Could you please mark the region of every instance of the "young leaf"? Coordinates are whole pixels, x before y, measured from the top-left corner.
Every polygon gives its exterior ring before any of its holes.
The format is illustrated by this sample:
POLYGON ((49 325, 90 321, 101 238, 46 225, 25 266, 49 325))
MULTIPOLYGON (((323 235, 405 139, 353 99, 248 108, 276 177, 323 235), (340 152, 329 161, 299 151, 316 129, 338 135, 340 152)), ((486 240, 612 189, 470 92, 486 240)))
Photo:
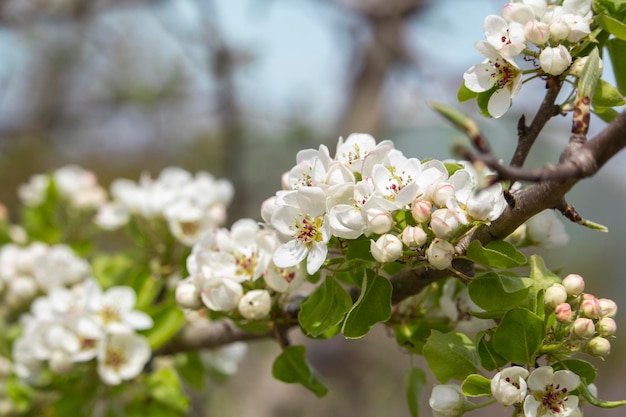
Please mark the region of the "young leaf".
POLYGON ((537 315, 526 309, 518 308, 514 308, 505 313, 493 336, 493 345, 494 349, 497 353, 508 361, 513 363, 534 365, 536 354, 542 344, 545 334, 545 326, 543 320, 537 315))
POLYGON ((577 98, 587 97, 592 98, 594 95, 598 81, 601 75, 600 64, 600 59, 598 49, 594 48, 588 56, 588 58, 583 68, 582 73, 578 81, 578 85, 577 98))
POLYGON ((186 412, 189 406, 189 401, 182 389, 182 385, 178 375, 174 369, 165 367, 154 372, 145 378, 145 382, 151 398, 161 404, 161 405, 178 412, 186 412))
POLYGON ((419 405, 421 401, 422 394, 427 382, 426 374, 422 369, 413 367, 408 372, 405 379, 407 403, 412 417, 419 417, 419 405))
POLYGON ((484 248, 479 241, 475 239, 469 246, 467 250, 466 255, 469 259, 476 263, 499 269, 507 269, 520 266, 525 264, 526 260, 525 256, 509 243, 504 241, 493 241, 489 243, 484 248))
POLYGON ((467 88, 464 82, 460 85, 457 95, 457 100, 460 102, 464 102, 472 99, 476 97, 479 94, 467 88))
POLYGON ((620 21, 610 16, 606 15, 598 15, 595 19, 599 26, 605 30, 612 34, 619 39, 626 40, 626 25, 620 21))
POLYGON ((423 349, 423 354, 434 376, 440 383, 445 383, 451 379, 463 380, 469 375, 478 371, 479 359, 477 354, 476 347, 471 339, 463 333, 457 332, 443 333, 433 330, 423 349))
POLYGON ((607 41, 606 45, 609 53, 611 64, 612 62, 614 77, 615 75, 618 90, 622 95, 626 95, 626 41, 615 38, 607 41))
POLYGON ((500 368, 506 365, 508 361, 500 356, 493 348, 493 339, 492 341, 493 330, 488 330, 478 340, 478 345, 477 347, 481 365, 488 371, 492 371, 500 368))
POLYGON ((314 372, 309 365, 305 358, 305 347, 300 345, 287 347, 275 360, 272 369, 272 374, 274 378, 286 383, 299 383, 312 392, 318 397, 322 397, 327 394, 328 389, 314 372))
POLYGON ((329 329, 339 324, 352 305, 352 300, 344 288, 332 277, 327 277, 323 283, 302 303, 298 316, 299 323, 308 335, 315 337, 322 335, 329 329))
POLYGON ((468 286, 469 294, 472 300, 480 307, 485 310, 504 310, 513 307, 526 299, 530 286, 532 286, 532 281, 526 278, 512 277, 504 275, 500 275, 493 272, 490 272, 474 277, 468 286))
POLYGON ((478 374, 472 374, 465 378, 462 384, 462 390, 465 395, 471 397, 486 396, 491 395, 490 379, 478 374))
POLYGON ((152 311, 148 311, 154 322, 154 326, 152 328, 145 331, 145 335, 148 339, 152 350, 156 349, 172 338, 179 330, 185 320, 183 312, 177 304, 174 301, 162 304, 152 309, 152 311))
POLYGON ((363 282, 363 286, 359 297, 347 314, 342 329, 342 334, 349 339, 353 339, 360 338, 367 334, 374 324, 388 320, 391 315, 391 300, 392 286, 389 280, 381 276, 371 276, 365 275, 363 282))
POLYGON ((596 368, 590 363, 586 361, 578 359, 565 359, 551 365, 555 371, 563 369, 569 370, 575 373, 582 378, 588 383, 592 383, 595 379, 597 375, 596 368))
POLYGON ((595 107, 609 107, 621 106, 625 104, 626 102, 616 87, 605 81, 599 78, 596 88, 595 92, 593 96, 592 103, 595 107))

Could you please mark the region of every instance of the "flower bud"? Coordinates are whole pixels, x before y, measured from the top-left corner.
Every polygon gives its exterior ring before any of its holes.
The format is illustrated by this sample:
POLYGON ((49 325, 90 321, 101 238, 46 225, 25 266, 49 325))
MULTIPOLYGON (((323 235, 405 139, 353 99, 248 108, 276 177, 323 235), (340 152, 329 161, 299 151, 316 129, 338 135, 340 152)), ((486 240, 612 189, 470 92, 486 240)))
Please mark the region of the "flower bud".
POLYGON ((567 296, 567 292, 564 286, 560 284, 555 283, 546 289, 544 299, 544 305, 548 310, 553 310, 559 305, 566 302, 567 296))
POLYGON ((607 356, 611 350, 611 345, 609 341, 605 338, 600 336, 597 336, 590 340, 587 345, 587 349, 590 354, 594 356, 603 357, 607 356))
POLYGON ((396 236, 389 234, 381 235, 375 243, 372 239, 370 246, 370 250, 375 260, 382 263, 392 262, 398 259, 403 254, 403 244, 396 236))
POLYGON ((572 312, 570 304, 566 303, 562 303, 558 305, 557 305, 555 309, 555 314, 558 321, 562 323, 565 323, 570 321, 572 317, 572 312))
POLYGON ((430 218, 432 207, 432 203, 427 200, 419 199, 414 201, 412 205, 411 212, 412 216, 416 222, 421 223, 425 223, 430 218))
POLYGON ((454 246, 447 241, 436 237, 426 251, 426 255, 429 263, 437 269, 442 270, 447 268, 450 266, 454 256, 455 251, 454 246))
POLYGON ((548 41, 550 34, 550 28, 548 24, 535 20, 531 20, 526 23, 524 30, 524 35, 527 40, 534 44, 538 46, 544 45, 548 41))
POLYGON ((541 69, 545 72, 552 75, 559 75, 565 71, 569 67, 572 62, 571 56, 566 47, 560 44, 558 47, 547 47, 543 49, 539 57, 541 69))
POLYGON ((569 297, 576 297, 583 293, 585 286, 584 279, 580 275, 576 274, 570 274, 563 278, 562 284, 565 288, 569 297))
POLYGON ((573 335, 580 339, 587 339, 591 337, 595 334, 595 328, 594 324, 592 320, 588 318, 579 318, 574 321, 572 327, 572 331, 573 335))
POLYGON ((507 406, 522 402, 526 396, 527 390, 526 378, 527 378, 529 374, 528 370, 519 366, 513 366, 503 370, 495 375, 491 381, 490 386, 493 397, 501 404, 507 406))
POLYGON ((32 300, 36 296, 38 289, 37 284, 31 277, 19 276, 11 280, 8 287, 9 290, 6 299, 10 305, 15 307, 20 306, 32 300))
POLYGON ((431 217, 430 226, 435 236, 444 239, 448 239, 452 237, 461 226, 461 222, 455 212, 446 208, 434 210, 431 217))
POLYGON ((434 192, 432 194, 432 199, 435 204, 439 207, 446 207, 446 203, 449 199, 454 197, 455 193, 454 187, 450 183, 446 182, 441 182, 436 185, 434 192))
POLYGON ((393 225, 393 218, 389 212, 383 210, 375 209, 371 209, 367 211, 367 218, 368 222, 367 227, 367 233, 381 234, 386 233, 390 231, 393 225))
POLYGON ((443 384, 434 386, 429 400, 429 404, 432 409, 434 417, 457 417, 463 415, 466 399, 459 386, 451 384, 443 384))
POLYGON ((558 42, 568 37, 570 31, 570 27, 564 22, 560 20, 558 20, 550 24, 550 40, 558 42))
POLYGON ((177 302, 181 307, 191 309, 197 309, 201 306, 200 293, 199 289, 192 280, 192 278, 190 277, 178 283, 176 289, 175 294, 175 298, 177 302))
POLYGON ((613 317, 616 315, 617 309, 617 305, 613 300, 605 298, 599 298, 598 301, 600 305, 600 316, 603 317, 613 317))
POLYGON ((267 290, 251 290, 242 297, 239 302, 238 308, 243 317, 250 320, 259 320, 268 316, 271 309, 271 296, 267 290))
POLYGON ((425 243, 427 239, 427 235, 425 231, 421 227, 415 226, 408 226, 402 231, 401 239, 404 244, 409 247, 419 248, 425 243))
POLYGON ((608 337, 614 335, 616 331, 616 323, 614 319, 610 317, 603 317, 597 322, 596 327, 599 335, 604 337, 608 337))
POLYGON ((580 307, 580 311, 584 317, 593 318, 599 318, 602 311, 601 306, 598 300, 592 294, 588 294, 583 294, 583 300, 580 307))

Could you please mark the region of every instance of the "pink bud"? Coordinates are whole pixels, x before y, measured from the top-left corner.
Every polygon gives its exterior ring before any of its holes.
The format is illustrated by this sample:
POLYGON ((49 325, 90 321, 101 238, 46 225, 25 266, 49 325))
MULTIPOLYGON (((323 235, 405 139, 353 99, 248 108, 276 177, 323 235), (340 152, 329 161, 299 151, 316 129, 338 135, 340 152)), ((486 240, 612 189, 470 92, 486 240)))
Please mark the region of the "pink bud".
POLYGON ((584 279, 580 275, 576 274, 569 274, 563 279, 562 284, 566 288, 567 294, 571 297, 576 297, 584 292, 585 284, 584 279))
POLYGON ((367 230, 370 233, 381 234, 386 233, 390 231, 393 225, 393 218, 389 212, 375 209, 367 210, 367 217, 368 221, 367 230))
POLYGON ((377 241, 371 241, 370 248, 371 253, 375 260, 382 263, 392 262, 398 259, 403 254, 403 244, 396 236, 389 234, 385 234, 380 236, 377 241))
POLYGON ((433 240, 433 241, 426 251, 426 255, 429 263, 437 269, 442 270, 448 268, 451 264, 455 251, 454 246, 447 241, 437 238, 433 240))
POLYGON ((446 207, 446 201, 450 198, 454 197, 455 193, 454 187, 450 183, 446 182, 442 182, 437 184, 436 188, 432 196, 433 202, 439 207, 446 207))
POLYGON ((598 301, 600 305, 601 310, 600 315, 602 317, 614 317, 617 311, 617 305, 613 300, 604 298, 600 298, 602 299, 598 299, 598 301))
POLYGON ((455 234, 462 224, 456 213, 452 210, 445 208, 436 210, 432 213, 430 226, 435 236, 444 239, 450 239, 455 234))
POLYGON ((555 310, 555 314, 558 321, 562 323, 565 323, 571 320, 572 316, 572 312, 570 304, 566 303, 562 303, 558 305, 557 305, 555 310))
POLYGON ((550 35, 550 28, 548 24, 540 22, 536 20, 531 20, 526 23, 524 30, 524 34, 526 39, 532 43, 536 45, 540 46, 546 43, 550 35))
POLYGON ((579 318, 574 321, 572 328, 572 332, 577 338, 582 339, 587 339, 591 337, 595 334, 595 328, 594 324, 592 320, 588 318, 579 318))
POLYGON ((584 317, 593 318, 598 318, 602 311, 601 306, 598 300, 591 294, 583 294, 583 300, 580 307, 580 311, 584 317))
POLYGON ((421 223, 425 223, 430 218, 432 207, 432 203, 429 201, 421 199, 413 201, 411 212, 413 217, 416 222, 421 223))

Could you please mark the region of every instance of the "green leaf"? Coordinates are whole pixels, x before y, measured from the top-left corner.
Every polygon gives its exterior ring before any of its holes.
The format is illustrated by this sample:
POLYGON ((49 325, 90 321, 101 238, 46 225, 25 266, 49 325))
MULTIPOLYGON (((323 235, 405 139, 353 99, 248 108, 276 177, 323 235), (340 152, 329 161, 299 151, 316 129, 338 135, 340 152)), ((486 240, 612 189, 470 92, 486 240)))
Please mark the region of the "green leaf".
MULTIPOLYGON (((545 263, 542 257, 538 255, 532 255, 530 258, 530 277, 533 281, 534 288, 537 294, 539 294, 554 283, 560 283, 561 279, 546 267, 545 263)), ((536 306, 536 312, 540 313, 543 309, 543 305, 536 306)))
POLYGON ((601 75, 599 53, 597 48, 594 48, 588 56, 587 61, 584 66, 580 77, 578 81, 578 87, 577 96, 578 98, 587 97, 591 98, 594 97, 597 85, 601 75))
POLYGON ((166 407, 178 412, 186 412, 189 406, 189 401, 182 389, 182 385, 178 375, 173 368, 164 367, 147 376, 145 381, 150 397, 166 407))
POLYGON ((272 369, 272 374, 274 378, 286 383, 299 383, 312 392, 319 398, 327 394, 328 389, 314 372, 309 365, 305 358, 305 346, 289 346, 275 359, 272 369))
POLYGON ((367 271, 371 274, 365 274, 360 296, 348 312, 342 327, 342 333, 345 338, 352 339, 360 338, 367 334, 375 323, 387 321, 391 315, 391 300, 392 286, 390 282, 387 278, 377 275, 372 277, 373 271, 367 271))
POLYGON ((490 272, 474 277, 468 285, 469 294, 472 300, 480 307, 485 310, 505 310, 519 304, 527 298, 529 289, 532 285, 532 281, 528 278, 514 277, 505 275, 501 275, 494 272, 490 272))
POLYGON ((501 368, 509 362, 500 356, 493 348, 492 336, 495 329, 490 329, 480 336, 478 340, 478 345, 477 347, 480 360, 482 367, 489 371, 501 368))
POLYGON ((439 382, 445 383, 451 379, 463 380, 469 375, 478 371, 479 359, 477 354, 476 347, 471 339, 463 333, 457 332, 443 333, 433 330, 423 349, 423 354, 432 373, 439 382))
POLYGON ((575 373, 582 378, 588 383, 592 383, 595 379, 597 375, 596 368, 590 363, 584 360, 576 359, 565 359, 551 365, 555 371, 563 369, 569 370, 575 373))
POLYGON ((618 90, 622 95, 626 95, 626 41, 615 38, 607 41, 606 45, 609 53, 611 64, 612 62, 614 77, 615 75, 618 90))
POLYGON ((626 40, 626 24, 610 16, 602 14, 604 15, 598 15, 595 20, 597 24, 605 30, 612 34, 619 39, 626 40))
POLYGON ((537 315, 526 309, 519 308, 515 308, 506 312, 494 333, 493 338, 493 347, 496 352, 508 361, 512 363, 534 365, 536 357, 536 354, 541 346, 545 336, 545 326, 543 320, 537 315))
POLYGON ((626 104, 626 102, 616 87, 605 81, 599 78, 596 88, 594 95, 593 94, 592 104, 597 107, 609 107, 621 106, 626 104))
POLYGON ((479 94, 473 91, 468 88, 467 87, 463 81, 460 86, 457 95, 457 99, 459 102, 463 102, 468 101, 477 97, 478 95, 479 94))
POLYGON ((469 246, 467 250, 466 255, 469 259, 476 263, 487 266, 500 269, 507 269, 524 265, 527 262, 525 256, 509 243, 504 241, 493 241, 489 243, 484 248, 479 241, 475 239, 469 246))
POLYGON ((350 241, 346 255, 346 260, 352 260, 357 259, 371 262, 375 261, 371 253, 370 248, 371 243, 370 239, 364 236, 362 236, 357 239, 350 241))
POLYGON ((299 323, 308 335, 315 337, 322 335, 331 328, 338 325, 343 319, 345 315, 352 306, 352 299, 345 289, 332 277, 327 277, 325 280, 301 305, 298 316, 299 323))
POLYGON ((472 374, 465 378, 462 384, 462 390, 465 395, 470 397, 489 396, 491 395, 490 379, 478 374, 472 374))
POLYGON ((615 110, 611 108, 605 108, 595 107, 593 110, 596 115, 602 120, 607 123, 610 123, 618 117, 620 113, 615 110))
POLYGON ((419 417, 419 405, 421 401, 422 394, 427 382, 426 374, 421 368, 412 367, 406 375, 405 380, 407 404, 412 417, 419 417))
POLYGON ((431 316, 425 318, 398 325, 394 327, 397 344, 408 350, 409 352, 422 355, 423 347, 431 333, 433 329, 445 332, 450 330, 450 323, 448 318, 440 317, 429 317, 431 316))
POLYGON ((150 343, 151 349, 154 350, 160 347, 173 337, 179 330, 185 321, 184 315, 182 311, 175 302, 169 302, 155 307, 148 311, 154 322, 154 326, 144 332, 150 343))

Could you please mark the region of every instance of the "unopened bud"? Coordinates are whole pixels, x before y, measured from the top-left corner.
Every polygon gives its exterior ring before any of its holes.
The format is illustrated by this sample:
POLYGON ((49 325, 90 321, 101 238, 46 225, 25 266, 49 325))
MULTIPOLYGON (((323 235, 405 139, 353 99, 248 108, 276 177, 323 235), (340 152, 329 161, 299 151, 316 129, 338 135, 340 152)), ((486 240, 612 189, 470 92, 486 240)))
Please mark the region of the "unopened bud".
POLYGON ((177 302, 181 307, 191 309, 198 309, 201 305, 200 292, 196 285, 193 283, 191 277, 178 283, 175 294, 175 298, 177 302))
POLYGON ((594 356, 603 357, 607 356, 611 350, 611 346, 610 342, 605 337, 597 336, 590 340, 587 345, 587 349, 590 354, 594 356))
POLYGON ((574 321, 572 327, 572 331, 573 335, 580 339, 587 339, 591 337, 595 334, 595 328, 594 324, 592 320, 588 318, 579 318, 574 321))
POLYGON ((553 75, 559 75, 565 71, 572 63, 572 59, 570 54, 566 47, 562 45, 558 45, 557 47, 545 47, 540 54, 539 58, 541 69, 548 74, 553 75))
POLYGON ((421 227, 415 226, 408 226, 402 231, 401 239, 404 244, 409 247, 419 248, 425 243, 427 239, 427 235, 425 231, 421 227))
POLYGON ((550 34, 550 28, 548 24, 535 20, 531 20, 526 23, 524 30, 524 35, 527 40, 534 44, 538 46, 544 45, 548 41, 550 34))
POLYGON ((613 300, 605 298, 602 298, 598 299, 598 303, 599 301, 601 311, 600 314, 601 317, 614 317, 617 311, 617 305, 613 300))
POLYGON ((558 321, 562 323, 565 323, 570 321, 572 317, 572 312, 570 304, 566 303, 562 303, 558 305, 557 305, 555 309, 555 314, 558 321))
POLYGON ((446 207, 446 202, 449 198, 453 198, 455 194, 454 188, 451 183, 446 182, 442 182, 437 184, 436 188, 432 196, 433 202, 439 207, 446 207))
POLYGON ((567 292, 564 286, 560 284, 555 283, 546 289, 544 299, 544 305, 548 310, 553 310, 559 305, 566 302, 567 296, 567 292))
POLYGON ((617 328, 616 323, 614 319, 609 317, 603 317, 597 322, 596 327, 599 335, 605 337, 613 336, 615 333, 617 328))
POLYGON ((580 307, 580 311, 584 317, 593 318, 597 318, 601 315, 602 309, 601 311, 601 306, 598 300, 592 294, 583 294, 583 300, 580 307))
POLYGON ((259 320, 268 316, 271 309, 271 296, 267 290, 251 290, 242 297, 239 302, 238 308, 243 317, 250 320, 259 320))
POLYGON ((395 236, 390 234, 386 234, 379 237, 377 241, 371 241, 370 250, 375 260, 382 263, 392 262, 398 259, 403 254, 403 243, 395 236))
POLYGON ((445 208, 436 210, 432 214, 430 224, 431 229, 436 236, 443 239, 449 239, 455 234, 462 224, 456 213, 452 210, 445 208))
POLYGON ((412 216, 417 223, 423 223, 427 222, 430 217, 432 209, 432 204, 429 200, 418 199, 420 200, 415 200, 413 204, 411 210, 412 216))
POLYGON ((450 266, 454 256, 455 251, 454 246, 447 241, 436 237, 426 251, 426 255, 429 263, 437 269, 442 270, 447 268, 450 266))
POLYGON ((576 274, 569 274, 563 279, 562 284, 566 288, 567 294, 571 297, 576 297, 581 294, 582 294, 585 288, 585 284, 584 280, 580 275, 576 274))
POLYGON ((371 209, 367 211, 367 220, 368 218, 367 230, 369 233, 380 234, 386 233, 390 231, 393 225, 393 218, 389 212, 382 210, 375 209, 371 209))

